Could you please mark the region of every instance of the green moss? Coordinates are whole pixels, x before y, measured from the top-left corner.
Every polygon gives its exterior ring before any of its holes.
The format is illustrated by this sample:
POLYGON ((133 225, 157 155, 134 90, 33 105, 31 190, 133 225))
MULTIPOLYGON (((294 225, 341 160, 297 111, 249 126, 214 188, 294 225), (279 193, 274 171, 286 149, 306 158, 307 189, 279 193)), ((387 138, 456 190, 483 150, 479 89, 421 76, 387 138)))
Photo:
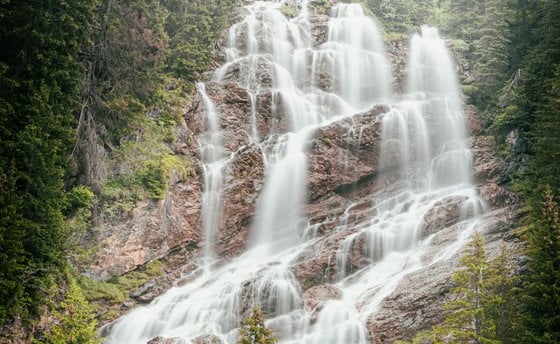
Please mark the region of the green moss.
POLYGON ((85 298, 89 301, 105 301, 111 304, 122 303, 130 299, 129 294, 136 289, 143 285, 151 279, 163 275, 163 264, 160 260, 155 260, 133 271, 112 278, 106 282, 94 280, 85 276, 78 276, 78 283, 84 294, 85 298))
POLYGON ((408 41, 410 36, 408 34, 397 32, 386 32, 384 36, 386 43, 396 42, 401 41, 408 41))
POLYGON ((187 178, 190 174, 190 169, 187 169, 184 162, 178 157, 168 153, 164 153, 145 161, 142 168, 135 176, 135 183, 142 186, 146 191, 150 198, 159 200, 164 198, 168 187, 168 181, 175 170, 178 174, 179 178, 183 180, 187 178))
POLYGON ((111 283, 93 280, 93 279, 83 276, 79 276, 78 283, 85 297, 89 301, 97 301, 102 300, 106 301, 110 303, 121 303, 127 300, 128 296, 123 289, 118 285, 111 283))
POLYGON ((470 46, 468 43, 461 39, 455 39, 451 41, 451 44, 454 50, 458 52, 464 53, 469 51, 470 50, 470 46))
POLYGON ((470 84, 468 85, 462 84, 461 87, 462 91, 466 96, 471 97, 475 95, 479 90, 479 88, 475 85, 470 84))
POLYGON ((112 321, 116 319, 120 316, 120 314, 119 310, 115 309, 109 309, 109 310, 101 314, 98 318, 100 322, 108 322, 112 321))
POLYGON ((293 5, 285 3, 286 4, 283 4, 281 8, 281 12, 288 18, 294 18, 296 17, 298 13, 297 8, 293 5))
POLYGON ((115 284, 125 291, 130 292, 141 286, 153 278, 159 276, 163 274, 163 264, 160 260, 156 260, 145 265, 145 266, 133 271, 127 273, 120 276, 116 276, 111 279, 109 283, 115 284))
POLYGON ((174 130, 178 124, 182 122, 182 109, 187 97, 184 83, 177 79, 169 77, 164 77, 159 88, 144 108, 134 107, 133 111, 145 111, 141 116, 133 116, 133 123, 128 125, 132 130, 126 140, 122 140, 120 144, 112 153, 112 157, 107 166, 109 171, 115 172, 105 183, 103 188, 102 199, 104 214, 108 220, 124 217, 134 208, 138 201, 150 198, 157 200, 164 198, 168 188, 168 182, 175 172, 179 180, 184 180, 195 173, 188 159, 175 155, 169 146, 176 138, 174 130))
POLYGON ((314 13, 320 15, 328 15, 330 12, 331 6, 328 0, 315 0, 317 1, 312 1, 309 6, 313 9, 314 13))
POLYGON ((321 141, 326 145, 329 147, 332 147, 333 145, 333 144, 332 140, 328 137, 325 137, 321 138, 321 141))

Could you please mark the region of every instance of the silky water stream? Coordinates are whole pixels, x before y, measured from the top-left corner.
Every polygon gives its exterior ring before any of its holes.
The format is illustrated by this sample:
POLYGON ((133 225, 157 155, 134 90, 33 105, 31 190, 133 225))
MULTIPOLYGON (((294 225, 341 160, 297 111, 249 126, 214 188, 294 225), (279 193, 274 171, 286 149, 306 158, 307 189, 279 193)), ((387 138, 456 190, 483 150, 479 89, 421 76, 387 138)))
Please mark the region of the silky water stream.
MULTIPOLYGON (((366 343, 372 339, 366 328, 368 318, 376 312, 382 300, 391 293, 405 275, 453 256, 470 235, 484 207, 470 182, 470 155, 457 80, 449 53, 435 28, 425 27, 411 39, 406 95, 392 96, 390 66, 385 57, 382 38, 373 20, 365 15, 359 4, 338 4, 332 9, 327 41, 318 46, 313 46, 307 3, 303 0, 299 5, 299 15, 292 19, 285 18, 279 10, 283 3, 259 1, 245 7, 246 17, 230 28, 227 49, 227 62, 214 73, 213 82, 221 82, 233 66, 241 70, 238 83, 247 90, 251 104, 251 119, 246 131, 252 145, 261 145, 265 164, 265 183, 259 197, 246 251, 228 263, 215 266, 214 241, 223 203, 224 172, 236 153, 225 149, 219 123, 220 117, 202 82, 197 88, 205 109, 205 134, 200 137, 201 155, 204 165, 204 193, 202 199, 202 228, 205 239, 205 255, 201 261, 202 273, 185 285, 174 287, 148 305, 134 310, 113 325, 105 341, 112 344, 143 343, 156 336, 180 338, 186 343, 199 336, 211 334, 221 338, 224 343, 235 343, 243 309, 256 303, 267 312, 267 324, 275 329, 281 343, 340 344, 366 343), (390 111, 382 116, 380 169, 385 186, 371 195, 371 217, 343 239, 332 258, 337 261, 333 285, 342 292, 342 299, 327 301, 317 313, 305 307, 302 288, 292 270, 294 262, 318 240, 312 233, 303 214, 307 188, 307 148, 310 137, 317 128, 358 113, 380 103, 391 104, 390 111), (435 204, 449 199, 460 200, 461 223, 457 224, 457 239, 430 255, 430 260, 420 258, 431 249, 430 238, 421 236, 422 221, 435 204), (265 88, 270 88, 274 98, 279 100, 292 126, 286 132, 260 137, 256 122, 256 100, 265 88), (349 268, 349 257, 355 249, 361 249, 372 263, 356 271, 349 268), (269 85, 263 85, 259 74, 264 68, 273 76, 269 85), (332 82, 328 90, 319 84, 326 73, 332 82)), ((345 226, 341 225, 335 230, 344 232, 345 226)))

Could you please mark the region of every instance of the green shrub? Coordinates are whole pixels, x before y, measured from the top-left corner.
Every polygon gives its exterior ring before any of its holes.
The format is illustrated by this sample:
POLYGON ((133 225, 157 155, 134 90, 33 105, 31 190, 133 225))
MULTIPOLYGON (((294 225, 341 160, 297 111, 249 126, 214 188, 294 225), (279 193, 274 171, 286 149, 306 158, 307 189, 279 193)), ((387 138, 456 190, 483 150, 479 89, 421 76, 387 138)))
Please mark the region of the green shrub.
POLYGON ((95 319, 95 312, 86 300, 82 291, 76 282, 73 278, 69 278, 65 299, 60 305, 61 309, 54 310, 54 315, 58 322, 54 322, 51 327, 50 332, 46 334, 44 341, 34 340, 35 344, 97 344, 101 342, 96 333, 96 329, 97 323, 95 319))
POLYGON ((82 185, 80 185, 71 189, 66 195, 67 199, 67 212, 71 213, 81 208, 91 208, 93 205, 95 199, 95 195, 90 188, 82 185))

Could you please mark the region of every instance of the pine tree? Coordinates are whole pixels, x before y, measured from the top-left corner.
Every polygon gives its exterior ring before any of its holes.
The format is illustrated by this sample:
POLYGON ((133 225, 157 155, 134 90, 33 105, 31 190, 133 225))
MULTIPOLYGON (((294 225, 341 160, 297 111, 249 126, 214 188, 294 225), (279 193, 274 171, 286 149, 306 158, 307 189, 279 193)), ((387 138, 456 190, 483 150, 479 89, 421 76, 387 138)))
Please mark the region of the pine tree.
POLYGON ((414 337, 413 344, 472 343, 479 344, 497 344, 502 342, 496 338, 496 326, 494 321, 487 313, 488 304, 493 300, 492 291, 487 284, 490 271, 484 244, 484 238, 480 232, 475 232, 463 253, 460 259, 461 269, 452 274, 456 285, 451 291, 457 295, 457 299, 447 302, 444 307, 448 314, 443 323, 428 330, 421 332, 414 337))
POLYGON ((102 341, 97 338, 95 314, 84 297, 74 278, 69 277, 68 286, 65 299, 60 305, 62 311, 55 311, 53 315, 57 318, 58 322, 53 325, 50 332, 43 342, 36 341, 37 344, 98 344, 102 341))
POLYGON ((24 316, 35 311, 50 283, 52 274, 57 274, 65 264, 65 240, 67 234, 62 210, 65 202, 64 177, 68 161, 68 155, 73 143, 74 121, 84 69, 79 58, 81 51, 88 41, 95 4, 95 0, 69 1, 25 1, 5 0, 0 3, 0 101, 0 326, 9 317, 19 314, 24 316))
POLYGON ((505 244, 502 244, 499 255, 490 263, 488 276, 486 282, 486 286, 488 293, 484 305, 484 312, 489 319, 492 319, 496 327, 495 338, 505 344, 512 343, 515 337, 519 313, 519 304, 516 295, 516 289, 515 287, 516 279, 512 274, 512 264, 508 248, 505 244))
POLYGON ((458 299, 449 302, 444 306, 450 312, 444 322, 443 329, 447 330, 449 335, 459 342, 490 343, 497 343, 493 339, 495 336, 495 324, 486 315, 484 309, 485 303, 488 298, 488 289, 486 284, 486 280, 488 275, 488 262, 486 252, 484 246, 484 238, 480 232, 475 232, 460 260, 462 268, 453 274, 453 279, 458 285, 451 291, 459 295, 458 299))
POLYGON ((258 307, 254 305, 251 316, 245 319, 242 323, 239 329, 240 336, 237 342, 239 344, 273 344, 278 342, 278 340, 273 334, 272 330, 266 327, 264 316, 258 307))
POLYGON ((521 343, 551 344, 560 342, 560 216, 557 202, 553 198, 552 194, 549 189, 545 194, 539 209, 539 213, 534 215, 536 219, 527 234, 528 245, 529 269, 526 283, 523 292, 523 304, 525 309, 523 321, 523 333, 521 343))
POLYGON ((508 1, 504 0, 485 0, 484 11, 479 19, 480 27, 477 32, 478 39, 474 43, 475 69, 479 91, 479 103, 486 104, 497 101, 496 93, 501 87, 508 75, 508 71, 509 63, 507 54, 508 42, 508 20, 512 15, 509 10, 508 1))

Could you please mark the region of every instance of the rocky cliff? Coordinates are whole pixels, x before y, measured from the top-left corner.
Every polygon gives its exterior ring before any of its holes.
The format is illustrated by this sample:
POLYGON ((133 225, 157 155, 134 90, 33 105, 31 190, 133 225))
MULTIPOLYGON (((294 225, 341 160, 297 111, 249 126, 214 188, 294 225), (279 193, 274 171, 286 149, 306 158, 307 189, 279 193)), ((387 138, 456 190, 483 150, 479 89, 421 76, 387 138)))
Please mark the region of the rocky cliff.
MULTIPOLYGON (((304 213, 309 222, 307 228, 314 233, 301 233, 315 238, 311 248, 295 258, 291 271, 301 286, 304 307, 318 313, 325 301, 341 298, 341 291, 330 284, 342 275, 348 275, 376 262, 359 239, 353 241, 353 247, 342 272, 335 256, 348 237, 356 234, 372 218, 372 202, 392 185, 392 168, 398 159, 389 155, 383 157, 385 163, 380 165, 381 131, 382 117, 391 111, 391 105, 380 104, 353 117, 337 120, 314 131, 308 143, 308 183, 304 213)), ((139 203, 123 222, 114 224, 101 235, 102 249, 96 256, 89 272, 94 277, 104 279, 130 271, 154 259, 164 259, 167 275, 150 282, 133 294, 137 301, 147 302, 162 292, 176 279, 197 269, 194 263, 201 254, 204 241, 201 229, 202 165, 198 139, 204 132, 204 104, 198 95, 186 106, 184 126, 178 128, 175 149, 193 162, 198 175, 185 181, 172 178, 166 197, 160 201, 147 201, 139 203)), ((259 195, 263 187, 265 175, 264 151, 272 148, 266 144, 252 144, 246 124, 251 121, 253 101, 242 81, 244 77, 242 67, 231 66, 223 82, 206 82, 206 91, 221 115, 219 122, 225 148, 234 154, 225 172, 222 212, 217 231, 216 252, 224 262, 241 254, 246 247, 259 195)), ((415 332, 442 321, 441 305, 450 297, 451 275, 456 265, 456 259, 449 259, 404 276, 392 293, 381 302, 378 310, 367 322, 370 342, 377 343, 390 343, 397 339, 410 338, 415 332)), ((476 182, 476 190, 489 207, 482 218, 489 256, 495 255, 500 244, 517 245, 509 232, 518 215, 516 195, 503 188, 505 164, 497 157, 495 143, 492 138, 481 135, 482 129, 475 109, 465 104, 468 115, 472 156, 472 174, 476 182)), ((422 225, 422 236, 431 238, 433 249, 422 258, 427 261, 438 252, 438 247, 446 247, 457 239, 457 224, 462 220, 460 208, 462 198, 448 198, 436 204, 427 212, 422 225)), ((261 90, 254 104, 258 137, 271 137, 289 130, 289 121, 271 87, 270 66, 263 60, 258 66, 261 90)), ((395 78, 395 88, 401 91, 406 69, 405 62, 408 51, 408 41, 394 41, 389 44, 388 50, 395 78)), ((328 16, 312 15, 310 21, 314 44, 318 46, 328 38, 328 16)), ((465 84, 470 82, 470 63, 458 52, 455 56, 460 77, 465 84)), ((318 87, 329 89, 331 81, 326 74, 318 87)))

